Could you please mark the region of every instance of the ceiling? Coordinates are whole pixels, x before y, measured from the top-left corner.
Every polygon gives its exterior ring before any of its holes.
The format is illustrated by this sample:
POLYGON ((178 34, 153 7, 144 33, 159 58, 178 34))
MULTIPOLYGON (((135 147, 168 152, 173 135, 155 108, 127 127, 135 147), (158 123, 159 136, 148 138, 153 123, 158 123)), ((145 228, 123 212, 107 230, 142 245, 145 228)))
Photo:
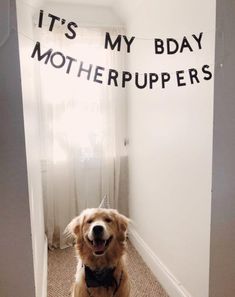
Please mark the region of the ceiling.
POLYGON ((64 3, 69 4, 69 3, 72 4, 84 4, 88 5, 103 6, 109 7, 113 5, 114 0, 50 0, 50 2, 64 3))

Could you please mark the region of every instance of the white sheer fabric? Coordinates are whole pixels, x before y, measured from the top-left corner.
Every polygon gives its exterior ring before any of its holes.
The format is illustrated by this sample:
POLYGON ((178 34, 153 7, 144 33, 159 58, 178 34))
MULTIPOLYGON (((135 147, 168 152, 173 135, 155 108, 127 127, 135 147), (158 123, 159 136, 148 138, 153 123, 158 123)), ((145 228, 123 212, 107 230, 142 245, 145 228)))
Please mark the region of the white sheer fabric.
MULTIPOLYGON (((64 69, 56 69, 50 65, 46 65, 41 62, 39 67, 39 88, 41 92, 41 100, 40 104, 41 114, 42 157, 44 201, 45 209, 45 222, 49 245, 63 248, 67 244, 63 232, 69 221, 83 209, 89 207, 97 207, 104 195, 108 196, 112 207, 117 207, 119 192, 120 158, 124 151, 125 125, 126 121, 125 100, 124 90, 99 84, 77 77, 72 67, 70 73, 66 74, 64 69)), ((41 47, 43 52, 50 48, 63 53, 84 62, 84 68, 92 64, 115 69, 122 68, 123 58, 120 53, 104 49, 104 43, 105 29, 85 29, 79 28, 76 40, 66 40, 63 31, 51 32, 45 30, 41 37, 41 47)), ((111 29, 106 29, 115 35, 121 30, 111 29)))

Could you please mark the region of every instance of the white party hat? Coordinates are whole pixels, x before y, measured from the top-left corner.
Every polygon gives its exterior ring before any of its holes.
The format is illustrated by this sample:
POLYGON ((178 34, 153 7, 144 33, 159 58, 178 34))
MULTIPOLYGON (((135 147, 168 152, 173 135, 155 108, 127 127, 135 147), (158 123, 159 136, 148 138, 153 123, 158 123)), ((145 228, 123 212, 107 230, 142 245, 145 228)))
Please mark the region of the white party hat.
POLYGON ((110 209, 111 208, 110 205, 109 199, 107 195, 105 195, 101 202, 101 205, 100 203, 99 208, 103 208, 110 209))

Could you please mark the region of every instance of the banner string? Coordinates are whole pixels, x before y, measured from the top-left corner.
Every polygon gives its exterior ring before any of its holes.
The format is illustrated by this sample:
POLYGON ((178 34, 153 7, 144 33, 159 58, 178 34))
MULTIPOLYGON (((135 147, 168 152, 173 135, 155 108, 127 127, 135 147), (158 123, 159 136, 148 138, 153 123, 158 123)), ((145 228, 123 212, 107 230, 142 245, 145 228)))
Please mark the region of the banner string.
MULTIPOLYGON (((232 54, 228 54, 216 58, 220 61, 217 63, 206 63, 208 66, 218 68, 216 67, 222 68, 224 63, 225 59, 229 58, 231 55, 232 54)), ((37 41, 31 38, 26 34, 13 27, 12 26, 12 30, 16 31, 18 34, 23 36, 34 43, 36 43, 38 40, 37 41)), ((83 58, 82 62, 84 62, 88 64, 90 64, 90 61, 84 60, 83 58)), ((117 68, 116 70, 120 71, 124 71, 123 69, 117 68)), ((142 73, 138 72, 139 75, 145 75, 145 73, 142 73)), ((167 72, 170 74, 174 74, 174 72, 167 72)), ((197 60, 197 65, 199 64, 197 60)), ((204 63, 206 62, 201 62, 204 63)), ((75 56, 74 58, 76 58, 75 56)), ((176 58, 178 58, 177 56, 176 58)))
MULTIPOLYGON (((31 38, 25 34, 21 32, 20 32, 14 28, 11 28, 15 31, 20 35, 21 35, 31 41, 32 41, 35 45, 38 40, 37 41, 31 38)), ((211 63, 209 64, 202 61, 201 63, 204 63, 210 66, 216 66, 216 64, 215 63, 211 63)), ((81 61, 87 64, 90 64, 90 61, 82 59, 81 61)), ((116 68, 116 70, 121 71, 125 71, 127 70, 119 69, 121 68, 116 68)), ((221 62, 217 64, 220 66, 220 68, 223 63, 221 62)), ((140 76, 141 75, 143 75, 146 73, 142 73, 138 72, 140 76)), ((72 57, 74 58, 78 61, 77 57, 72 57)), ((173 72, 168 72, 169 74, 173 74, 173 72)), ((197 66, 199 64, 198 60, 197 62, 197 66)), ((61 52, 63 52, 62 49, 61 52)), ((178 57, 175 58, 178 59, 178 57)), ((227 56, 229 56, 228 54, 227 56)), ((101 66, 100 64, 99 66, 101 66)), ((33 51, 33 48, 32 49, 33 51)), ((57 49, 56 50, 57 52, 57 49)))

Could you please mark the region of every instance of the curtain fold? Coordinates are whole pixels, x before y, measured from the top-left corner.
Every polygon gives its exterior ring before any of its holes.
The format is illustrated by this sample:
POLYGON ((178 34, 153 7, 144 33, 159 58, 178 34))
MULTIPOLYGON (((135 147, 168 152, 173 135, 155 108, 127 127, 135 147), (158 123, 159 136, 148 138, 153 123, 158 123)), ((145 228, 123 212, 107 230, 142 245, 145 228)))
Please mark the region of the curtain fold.
MULTIPOLYGON (((103 196, 108 195, 112 207, 118 208, 120 171, 120 159, 125 150, 124 141, 126 134, 126 106, 125 93, 123 89, 103 85, 86 80, 85 74, 79 78, 73 73, 66 74, 62 69, 55 69, 50 65, 40 64, 38 71, 38 81, 41 91, 40 109, 41 113, 40 118, 43 185, 46 230, 50 247, 66 247, 69 243, 63 234, 65 228, 72 218, 82 210, 88 207, 98 207, 103 196)), ((125 60, 122 53, 104 49, 104 43, 105 29, 85 28, 79 28, 77 40, 66 40, 63 32, 59 28, 52 34, 45 28, 40 38, 41 44, 56 51, 60 52, 84 62, 84 68, 90 64, 97 65, 107 68, 119 69, 124 67, 125 60)), ((109 29, 112 35, 122 34, 121 29, 109 29)))

